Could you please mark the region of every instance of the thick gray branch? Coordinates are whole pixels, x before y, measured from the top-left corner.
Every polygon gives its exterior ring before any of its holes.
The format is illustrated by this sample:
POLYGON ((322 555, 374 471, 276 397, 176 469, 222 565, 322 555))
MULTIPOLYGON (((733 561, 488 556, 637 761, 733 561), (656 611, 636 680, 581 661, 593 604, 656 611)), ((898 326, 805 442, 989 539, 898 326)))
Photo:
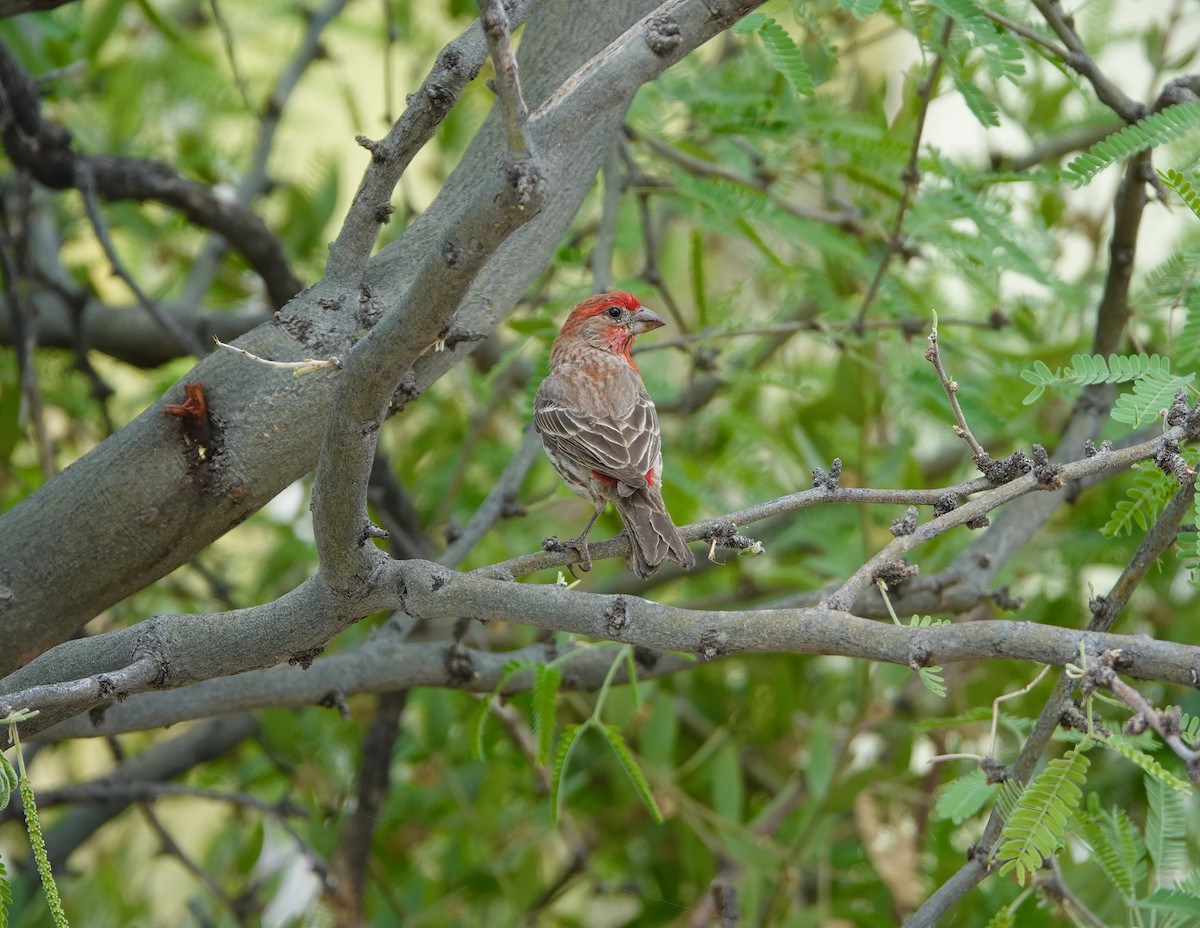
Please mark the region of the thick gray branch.
MULTIPOLYGON (((197 474, 183 447, 178 422, 162 415, 162 405, 182 401, 182 383, 122 430, 0 519, 0 674, 66 638, 92 616, 183 563, 314 466, 334 388, 334 377, 320 373, 294 379, 222 352, 205 359, 184 380, 202 383, 224 445, 205 474, 197 474)), ((656 8, 646 0, 623 0, 590 8, 587 29, 579 29, 578 9, 570 3, 546 4, 526 24, 518 55, 526 97, 540 114, 529 130, 536 148, 547 154, 543 165, 549 198, 541 212, 501 247, 478 276, 453 317, 461 330, 484 335, 498 324, 553 254, 587 192, 636 89, 757 5, 756 0, 719 3, 685 0, 670 7, 677 27, 668 46, 647 37, 662 34, 661 22, 633 24, 656 8), (571 82, 576 91, 549 108, 542 103, 605 45, 603 66, 593 65, 571 82)), ((290 303, 279 317, 238 340, 240 347, 276 360, 341 354, 382 309, 397 305, 413 283, 416 272, 453 232, 470 236, 475 230, 454 227, 469 204, 486 191, 486 179, 502 137, 498 123, 489 119, 432 206, 400 238, 367 262, 367 293, 329 302, 323 294, 309 291, 290 303)), ((457 350, 427 354, 415 362, 412 393, 419 393, 466 355, 457 350)))

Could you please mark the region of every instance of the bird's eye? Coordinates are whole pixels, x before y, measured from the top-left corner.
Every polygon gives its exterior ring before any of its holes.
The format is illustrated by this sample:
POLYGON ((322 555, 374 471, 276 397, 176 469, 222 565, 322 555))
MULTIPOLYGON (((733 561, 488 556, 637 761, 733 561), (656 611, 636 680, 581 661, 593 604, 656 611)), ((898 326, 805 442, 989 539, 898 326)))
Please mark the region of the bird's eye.
POLYGON ((606 310, 606 314, 611 318, 616 319, 621 316, 621 308, 614 306, 610 307, 606 310))

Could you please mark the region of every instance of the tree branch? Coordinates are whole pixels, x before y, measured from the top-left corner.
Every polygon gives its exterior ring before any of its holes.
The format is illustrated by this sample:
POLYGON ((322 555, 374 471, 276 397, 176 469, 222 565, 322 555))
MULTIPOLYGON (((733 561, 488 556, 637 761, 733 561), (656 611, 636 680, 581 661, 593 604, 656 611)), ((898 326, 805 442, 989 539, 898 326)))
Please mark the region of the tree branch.
MULTIPOLYGON (((501 80, 498 106, 509 132, 502 162, 491 169, 486 192, 474 199, 435 252, 428 256, 401 301, 351 350, 337 393, 318 464, 313 494, 314 525, 322 578, 336 589, 347 590, 364 585, 385 557, 372 543, 366 511, 367 486, 379 429, 398 384, 414 361, 448 331, 453 313, 477 273, 506 238, 538 212, 545 196, 542 168, 530 148, 526 120, 527 113, 509 43, 508 24, 498 0, 490 0, 485 31, 501 80)), ((321 287, 338 287, 345 267, 321 287)), ((357 264, 352 255, 344 255, 350 266, 357 264)))
POLYGON ((55 189, 75 189, 83 167, 94 182, 97 196, 108 201, 132 200, 157 202, 182 212, 191 222, 220 234, 242 255, 263 280, 273 304, 281 307, 304 286, 291 272, 278 239, 256 215, 242 207, 217 198, 209 188, 179 176, 173 169, 159 162, 106 156, 85 156, 72 151, 70 133, 43 120, 34 84, 4 43, 0 42, 0 137, 11 160, 45 186, 55 189))
MULTIPOLYGON (((0 519, 0 645, 0 674, 64 639, 90 617, 186 561, 313 466, 337 378, 325 375, 294 379, 222 354, 209 356, 186 376, 187 382, 204 384, 225 445, 204 482, 190 476, 177 428, 160 410, 182 394, 181 383, 143 414, 0 519), (95 558, 96 548, 119 544, 127 554, 116 562, 95 558), (113 483, 112 475, 137 472, 137 485, 113 483)), ((552 202, 501 247, 474 281, 454 316, 456 329, 473 334, 491 333, 546 265, 578 210, 638 88, 757 5, 757 0, 674 0, 667 20, 637 16, 655 8, 646 0, 598 6, 584 31, 570 5, 546 4, 525 27, 518 52, 531 101, 548 98, 569 77, 575 90, 532 122, 530 133, 539 151, 550 154, 543 165, 552 202), (612 35, 602 67, 587 64, 612 35)), ((402 302, 416 274, 449 238, 476 233, 460 225, 471 203, 483 194, 478 179, 494 168, 502 133, 496 119, 486 121, 432 205, 403 234, 367 262, 365 291, 310 290, 287 306, 279 317, 240 338, 239 347, 273 359, 339 355, 389 308, 402 302)), ((456 349, 420 355, 394 408, 402 407, 463 359, 474 342, 462 341, 456 349)), ((476 31, 476 60, 482 62, 483 37, 476 31)))
MULTIPOLYGON (((1152 564, 1174 543, 1179 524, 1191 508, 1195 494, 1194 478, 1169 502, 1106 598, 1101 598, 1092 604, 1092 615, 1084 635, 1086 640, 1094 640, 1094 636, 1107 633, 1130 598, 1137 584, 1152 564)), ((905 924, 904 928, 932 928, 945 912, 991 872, 990 862, 1000 838, 1005 820, 998 806, 993 809, 972 857, 956 874, 935 892, 905 924)), ((1022 784, 1028 783, 1035 766, 1059 725, 1066 698, 1076 684, 1066 673, 1062 673, 1016 759, 1009 769, 1009 777, 1022 784)), ((1192 688, 1200 688, 1200 663, 1190 673, 1192 688)), ((1114 669, 1109 666, 1110 681, 1116 679, 1114 669)))

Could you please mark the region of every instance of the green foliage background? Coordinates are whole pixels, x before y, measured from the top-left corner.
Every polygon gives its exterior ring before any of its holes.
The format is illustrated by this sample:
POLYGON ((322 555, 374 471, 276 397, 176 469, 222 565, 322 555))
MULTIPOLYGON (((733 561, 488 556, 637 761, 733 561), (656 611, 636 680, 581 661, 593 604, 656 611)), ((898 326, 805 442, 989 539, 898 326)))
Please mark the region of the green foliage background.
MULTIPOLYGON (((645 343, 695 335, 687 344, 638 356, 663 418, 668 503, 677 523, 708 518, 810 486, 812 468, 843 460, 843 486, 938 487, 975 476, 923 348, 936 311, 942 349, 973 430, 995 458, 1038 442, 1054 448, 1080 386, 1122 371, 1090 359, 1095 310, 1104 277, 1114 167, 1077 192, 1076 149, 1017 170, 1014 160, 1080 130, 1114 131, 1121 124, 1063 64, 984 15, 984 8, 1046 32, 1023 2, 773 2, 638 94, 617 168, 625 178, 612 261, 614 284, 679 317, 645 343), (921 107, 918 95, 949 16, 955 19, 896 253, 886 258, 921 107), (882 261, 889 262, 859 335, 853 327, 882 261), (664 280, 665 294, 645 281, 647 262, 664 280)), ((368 913, 377 926, 696 924, 716 876, 735 884, 745 925, 870 926, 897 921, 959 868, 996 796, 964 760, 929 766, 930 754, 987 751, 991 700, 1028 684, 1038 668, 999 661, 942 668, 947 695, 938 700, 909 669, 820 656, 764 655, 722 660, 669 678, 606 691, 599 721, 576 742, 562 781, 558 824, 546 777, 521 749, 512 723, 489 717, 473 750, 477 697, 441 689, 410 692, 369 872, 368 913), (603 729, 627 744, 665 821, 657 825, 603 729)), ((155 157, 208 184, 233 184, 247 165, 256 130, 208 4, 103 1, 0 22, 0 33, 34 74, 50 74, 46 112, 70 127, 81 151, 155 157)), ((519 443, 554 332, 567 309, 587 292, 603 198, 598 184, 557 256, 478 364, 461 364, 386 429, 382 442, 434 539, 470 517, 519 443)), ((351 135, 381 133, 383 58, 391 56, 397 97, 416 86, 441 44, 471 20, 470 4, 392 4, 399 40, 387 47, 378 5, 353 5, 325 36, 330 55, 307 78, 271 164, 276 185, 260 206, 302 278, 316 280, 363 161, 351 135), (336 114, 342 135, 313 122, 311 113, 336 114)), ((1063 828, 1062 877, 1107 924, 1190 924, 1138 906, 1165 875, 1195 868, 1200 828, 1195 796, 1178 796, 1113 751, 1091 751, 1079 776, 1081 793, 1063 828)), ((584 587, 716 609, 775 603, 843 579, 886 541, 899 507, 826 506, 754 527, 767 553, 636 586, 619 563, 596 564, 584 587)), ((1087 490, 1007 565, 1001 579, 1024 604, 1010 617, 1080 627, 1174 489, 1171 480, 1149 467, 1087 490)), ((319 856, 329 856, 348 817, 370 698, 357 698, 346 720, 326 707, 262 712, 262 737, 188 775, 188 783, 300 801, 312 814, 290 825, 319 856)), ((207 611, 275 599, 316 569, 304 487, 295 488, 183 569, 106 612, 88 628, 95 633, 160 612, 207 611)), ((59 878, 65 909, 75 925, 178 924, 188 904, 218 925, 233 917, 128 814, 100 831, 59 878)), ((1150 205, 1144 226, 1177 225, 1139 251, 1126 352, 1168 360, 1172 387, 1188 386, 1200 353, 1200 225, 1186 208, 1150 205)), ((254 810, 169 799, 157 805, 177 839, 232 897, 250 889, 265 904, 310 867, 278 822, 254 810)), ((1150 21, 1132 27, 1116 2, 1088 2, 1075 15, 1090 55, 1158 84, 1196 64, 1197 41, 1150 21)), ((105 210, 124 260, 156 298, 178 297, 204 237, 173 212, 116 203, 105 210)), ((587 513, 540 461, 520 491, 524 514, 501 522, 470 555, 469 568, 538 548, 544 535, 575 532, 587 513)), ((1197 612, 1195 535, 1147 576, 1117 630, 1193 642, 1197 612)), ((292 2, 222 3, 251 100, 263 98, 303 27, 292 2)), ((67 352, 41 351, 36 363, 61 468, 104 437, 106 426, 67 352)), ((478 80, 399 189, 391 236, 428 200, 468 142, 491 100, 478 80)), ((42 483, 35 446, 18 415, 16 360, 0 353, 0 506, 11 507, 42 483)), ((1005 874, 986 881, 948 924, 1069 924, 1071 918, 1005 874)), ((130 302, 101 261, 76 194, 57 195, 70 274, 111 302, 130 302)), ((145 372, 97 356, 93 362, 118 390, 108 409, 119 428, 190 367, 186 358, 145 372)), ((549 720, 528 694, 507 701, 556 758, 568 727, 592 719, 596 695, 562 691, 549 720)), ((44 749, 30 766, 35 786, 91 777, 112 761, 101 747, 82 742, 44 749)), ((27 846, 11 824, 0 835, 14 894, 11 924, 49 924, 43 897, 12 874, 27 846)), ((1194 119, 1154 153, 1178 193, 1195 182, 1200 143, 1194 119)), ((1010 761, 1049 690, 1048 678, 1002 716, 998 756, 1010 761)), ((257 278, 230 257, 205 300, 213 308, 256 300, 257 278)), ((941 570, 975 537, 962 530, 919 549, 922 573, 941 570)), ((1148 684, 1144 696, 1200 714, 1198 697, 1148 684)), ((532 629, 486 628, 496 650, 535 641, 532 629)), ((1118 440, 1158 412, 1147 399, 1149 417, 1112 422, 1102 437, 1118 440)), ((175 731, 122 737, 130 754, 175 731)), ((334 649, 364 640, 375 621, 343 634, 334 649)), ((1132 360, 1122 390, 1151 371, 1132 360)), ((287 924, 316 924, 317 902, 287 924)), ((621 530, 610 511, 595 537, 621 530)), ((1183 776, 1175 757, 1159 752, 1164 769, 1183 776)), ((42 810, 48 832, 63 811, 42 810)))

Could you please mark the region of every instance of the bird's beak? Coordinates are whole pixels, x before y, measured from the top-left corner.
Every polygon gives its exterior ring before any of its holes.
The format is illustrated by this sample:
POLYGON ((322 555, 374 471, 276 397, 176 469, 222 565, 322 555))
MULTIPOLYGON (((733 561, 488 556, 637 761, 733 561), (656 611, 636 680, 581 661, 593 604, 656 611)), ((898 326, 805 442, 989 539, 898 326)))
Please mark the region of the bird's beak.
POLYGON ((639 335, 666 325, 663 319, 649 309, 642 307, 631 316, 627 324, 634 335, 639 335))

